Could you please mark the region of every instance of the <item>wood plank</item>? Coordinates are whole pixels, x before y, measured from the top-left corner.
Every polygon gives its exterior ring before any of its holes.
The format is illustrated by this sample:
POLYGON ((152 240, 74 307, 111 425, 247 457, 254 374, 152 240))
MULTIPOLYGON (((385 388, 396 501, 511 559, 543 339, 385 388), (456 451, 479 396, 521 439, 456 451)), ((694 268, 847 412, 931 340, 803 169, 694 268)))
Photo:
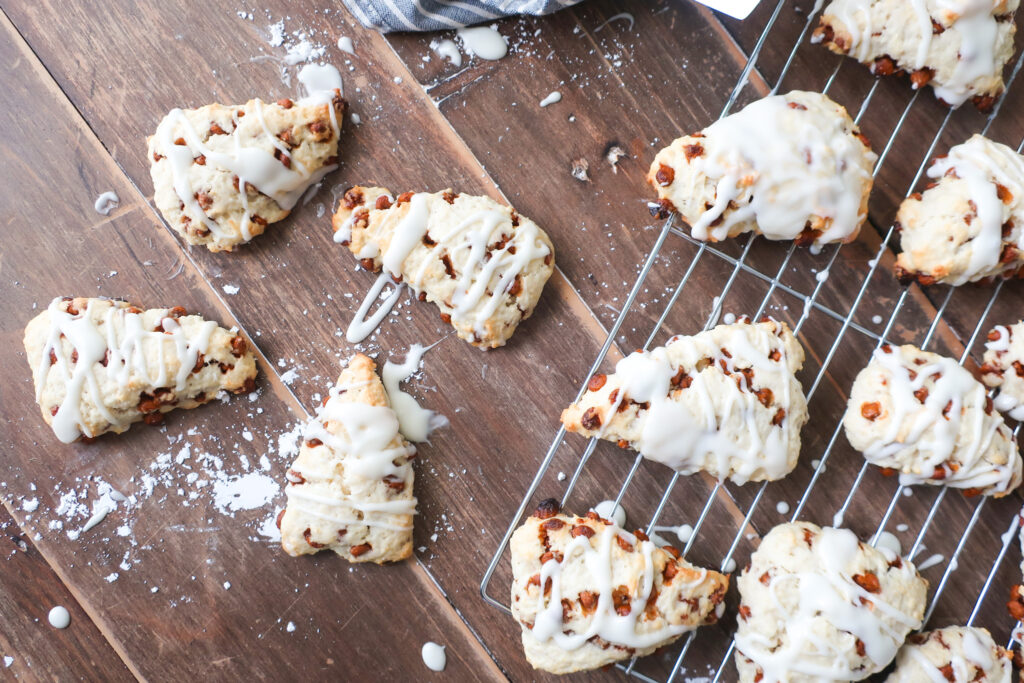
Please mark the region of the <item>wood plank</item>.
POLYGON ((49 566, 29 536, 21 530, 5 508, 0 507, 0 530, 3 534, 3 570, 0 574, 0 593, 7 598, 0 602, 0 620, 5 625, 0 637, 0 670, 4 675, 23 680, 45 679, 60 680, 81 679, 119 681, 134 681, 132 674, 86 612, 49 566), (49 624, 48 615, 50 608, 63 605, 71 614, 71 626, 60 631, 49 624))
MULTIPOLYGON (((23 324, 35 305, 64 292, 117 295, 148 304, 175 303, 231 324, 229 312, 103 149, 8 22, 0 52, 9 69, 4 74, 6 92, 17 105, 0 113, 0 131, 7 142, 2 155, 11 183, 3 201, 10 236, 0 255, 0 270, 13 286, 5 303, 0 362, 18 380, 0 387, 0 412, 10 428, 1 436, 3 498, 27 532, 40 535, 36 546, 139 677, 162 679, 200 673, 207 679, 272 678, 318 675, 430 677, 419 657, 419 644, 432 639, 448 646, 448 675, 467 680, 495 680, 501 674, 425 572, 414 562, 391 567, 352 567, 335 557, 290 559, 257 531, 274 513, 272 506, 226 514, 203 479, 259 472, 280 480, 290 459, 276 449, 278 435, 296 420, 290 393, 272 368, 263 361, 258 399, 237 398, 227 403, 169 416, 165 428, 136 427, 123 436, 99 438, 95 444, 60 445, 38 416, 20 342, 23 324), (99 480, 138 498, 77 538, 69 538, 89 517, 59 511, 73 489, 87 506, 95 500, 99 480), (114 189, 122 206, 108 219, 91 210, 96 194, 114 189), (205 454, 223 459, 223 468, 200 462, 205 454), (24 511, 24 499, 39 498, 35 513, 24 511)), ((54 657, 71 665, 85 653, 55 650, 54 657)))

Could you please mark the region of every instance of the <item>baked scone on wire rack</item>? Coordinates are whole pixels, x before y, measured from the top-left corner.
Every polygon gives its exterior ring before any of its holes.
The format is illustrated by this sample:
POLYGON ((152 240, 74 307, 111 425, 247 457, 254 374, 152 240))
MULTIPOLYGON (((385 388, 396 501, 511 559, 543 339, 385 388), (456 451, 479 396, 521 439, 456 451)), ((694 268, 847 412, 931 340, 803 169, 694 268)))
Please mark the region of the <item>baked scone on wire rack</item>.
POLYGON ((548 236, 536 223, 488 197, 468 195, 452 191, 393 194, 385 188, 355 186, 345 193, 333 218, 334 240, 348 247, 366 270, 377 271, 412 288, 421 300, 434 302, 440 310, 442 320, 452 325, 460 338, 480 348, 495 348, 505 344, 521 322, 533 313, 542 291, 554 268, 554 248, 548 236))
POLYGON ((151 425, 162 423, 164 413, 177 408, 193 408, 212 400, 222 392, 243 393, 254 391, 257 369, 254 356, 243 337, 234 329, 226 329, 197 315, 188 315, 183 307, 144 309, 124 301, 83 297, 59 297, 27 324, 24 336, 25 353, 32 370, 36 397, 44 419, 61 442, 70 443, 80 438, 89 440, 107 432, 122 433, 139 420, 151 425))
POLYGON ((939 283, 958 285, 1001 277, 1008 278, 1024 276, 1024 157, 1011 148, 975 134, 968 140, 951 148, 946 156, 935 159, 927 174, 935 182, 923 192, 911 195, 900 206, 897 217, 902 252, 897 257, 895 270, 897 277, 905 284, 915 281, 924 286, 939 283))
POLYGON ((862 680, 883 670, 894 659, 907 634, 921 626, 926 604, 927 584, 910 561, 903 559, 889 548, 874 548, 860 541, 854 533, 845 529, 817 526, 807 522, 793 522, 775 526, 763 539, 737 580, 740 596, 735 660, 741 683, 802 683, 862 680))
POLYGON ((1003 68, 1013 55, 1015 27, 1012 19, 1020 0, 833 0, 824 9, 811 41, 821 43, 834 53, 850 56, 871 67, 872 74, 883 75, 908 72, 914 89, 931 86, 937 98, 952 106, 959 106, 970 99, 981 111, 988 112, 1004 91, 1003 68))
POLYGON ((854 241, 867 216, 867 202, 873 184, 872 170, 877 157, 844 108, 821 93, 796 91, 757 100, 738 112, 722 118, 696 134, 679 138, 657 153, 646 178, 658 193, 658 203, 651 211, 663 218, 676 211, 689 225, 694 239, 719 241, 751 231, 771 240, 792 240, 815 249, 830 243, 854 241))
POLYGON ((298 76, 310 93, 297 101, 285 98, 272 103, 254 99, 242 105, 211 104, 195 109, 174 109, 162 120, 148 142, 155 205, 169 225, 190 244, 206 246, 211 252, 229 251, 263 233, 269 224, 284 220, 307 191, 338 166, 339 136, 346 104, 341 95, 341 78, 332 66, 306 65, 298 76))
POLYGON ((997 388, 999 392, 994 399, 995 407, 1017 421, 1024 421, 1024 320, 1010 326, 998 325, 987 334, 986 349, 980 370, 982 380, 987 386, 997 388))
POLYGON ((796 465, 800 448, 800 432, 808 417, 806 399, 796 375, 804 361, 804 351, 786 324, 769 318, 755 324, 744 318, 735 324, 721 325, 695 335, 671 337, 666 346, 631 354, 617 363, 614 374, 591 376, 584 396, 562 412, 561 421, 569 431, 618 443, 686 475, 702 470, 722 480, 728 478, 738 484, 784 478, 796 465))
POLYGON ((900 346, 883 345, 875 351, 869 364, 857 376, 851 390, 843 423, 848 441, 870 463, 899 476, 903 485, 930 484, 962 489, 966 495, 1006 496, 1015 490, 1022 482, 1022 462, 1016 440, 981 383, 955 360, 908 345, 900 346))
POLYGON ((417 450, 400 435, 398 417, 392 408, 386 390, 377 374, 374 361, 364 354, 356 354, 343 371, 315 416, 306 425, 297 458, 287 472, 286 507, 278 516, 283 550, 290 555, 296 556, 330 550, 350 561, 383 563, 403 560, 411 555, 413 520, 417 501, 413 494, 414 471, 411 463, 417 450))
POLYGON ((641 530, 631 534, 593 511, 582 517, 562 513, 555 499, 547 499, 511 537, 512 569, 511 610, 522 629, 522 641, 527 659, 534 668, 558 674, 590 670, 637 656, 648 655, 700 626, 713 623, 722 615, 729 576, 688 564, 673 547, 657 547, 641 530))
POLYGON ((1011 654, 1003 647, 995 643, 990 633, 984 628, 958 626, 950 626, 944 628, 910 635, 897 655, 894 670, 886 679, 886 683, 915 683, 932 681, 1010 683, 1013 671, 1011 654))

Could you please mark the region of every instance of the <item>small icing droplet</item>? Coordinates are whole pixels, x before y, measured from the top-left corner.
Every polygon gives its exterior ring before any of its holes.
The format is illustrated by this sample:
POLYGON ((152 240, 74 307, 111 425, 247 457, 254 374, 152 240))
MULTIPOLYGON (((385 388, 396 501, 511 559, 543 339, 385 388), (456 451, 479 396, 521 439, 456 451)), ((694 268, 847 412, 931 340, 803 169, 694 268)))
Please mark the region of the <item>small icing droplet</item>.
POLYGON ((784 515, 790 511, 790 507, 788 503, 784 501, 779 501, 776 505, 776 509, 779 514, 784 515))
POLYGON ((440 58, 447 58, 454 67, 461 67, 462 63, 462 56, 458 47, 454 41, 446 39, 439 41, 431 41, 430 46, 431 50, 440 58))
POLYGON ((723 572, 730 573, 735 571, 737 566, 735 559, 729 558, 723 565, 723 572))
POLYGON ((338 49, 354 56, 355 55, 353 42, 350 37, 345 36, 341 36, 338 40, 337 45, 338 49))
POLYGON ((539 106, 543 108, 555 103, 560 102, 562 98, 561 93, 557 91, 553 91, 540 101, 539 106))
POLYGON ((886 549, 892 552, 894 555, 899 556, 902 554, 902 547, 898 538, 892 533, 883 531, 879 536, 875 544, 876 547, 880 549, 886 549))
POLYGON ((64 606, 56 606, 49 611, 48 618, 50 624, 55 628, 62 629, 67 628, 70 624, 70 613, 64 606))
POLYGON ((422 646, 421 655, 424 663, 431 671, 440 672, 444 670, 446 666, 446 659, 445 646, 432 642, 427 642, 422 646))
POLYGON ((111 191, 107 191, 99 195, 94 204, 95 211, 103 215, 108 215, 119 206, 119 198, 117 194, 111 191))
POLYGON ((613 520, 618 527, 624 527, 626 520, 626 513, 621 505, 616 505, 613 500, 606 500, 600 502, 591 509, 603 518, 613 520))

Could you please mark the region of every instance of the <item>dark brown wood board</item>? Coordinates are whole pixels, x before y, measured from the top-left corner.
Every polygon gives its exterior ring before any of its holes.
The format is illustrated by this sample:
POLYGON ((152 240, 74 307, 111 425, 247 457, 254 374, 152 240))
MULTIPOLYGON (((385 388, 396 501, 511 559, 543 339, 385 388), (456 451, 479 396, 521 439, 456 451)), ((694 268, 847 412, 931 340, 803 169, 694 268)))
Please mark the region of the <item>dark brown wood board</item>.
MULTIPOLYGON (((647 211, 646 170, 658 146, 716 119, 775 4, 767 1, 742 25, 683 1, 631 2, 596 0, 542 19, 500 21, 511 55, 497 62, 469 60, 457 69, 430 52, 430 36, 381 36, 363 29, 337 4, 280 2, 202 8, 191 3, 5 3, 5 83, 15 105, 0 113, 9 184, 3 200, 10 235, 0 255, 6 288, 1 364, 14 381, 0 388, 0 410, 11 429, 2 435, 4 503, 27 534, 39 533, 38 550, 133 674, 147 678, 340 675, 364 678, 425 674, 418 648, 427 639, 448 645, 447 677, 539 679, 522 658, 515 624, 479 599, 478 582, 556 430, 558 413, 576 392, 660 230, 647 211), (398 567, 354 569, 334 557, 292 560, 258 533, 272 509, 222 514, 208 486, 190 486, 187 468, 203 477, 202 455, 218 455, 231 475, 256 472, 262 454, 279 481, 288 462, 276 439, 305 418, 355 347, 344 342, 344 330, 372 277, 331 240, 329 216, 344 187, 372 182, 400 191, 453 188, 504 198, 545 227, 555 243, 559 266, 536 312, 505 349, 483 353, 454 338, 431 305, 408 302, 361 348, 382 358, 401 357, 410 344, 438 341, 412 391, 453 422, 419 450, 415 560, 398 567), (126 295, 143 303, 179 304, 239 326, 263 353, 259 396, 169 417, 168 425, 69 448, 56 442, 37 416, 19 337, 33 307, 64 293, 126 295), (350 109, 343 134, 342 168, 294 215, 233 255, 183 247, 152 210, 144 139, 170 107, 294 95, 294 70, 281 62, 294 31, 304 31, 343 72, 350 109), (125 492, 142 488, 146 471, 157 478, 156 491, 75 540, 49 526, 69 486, 94 497, 99 477, 125 492), (122 205, 108 220, 92 212, 94 196, 110 188, 120 194, 122 205), (269 25, 284 20, 285 46, 269 45, 269 25), (32 515, 21 508, 35 483, 42 503, 32 515), (355 57, 333 47, 342 34, 354 39, 355 57), (538 102, 555 89, 563 101, 542 109, 538 102), (613 166, 606 158, 612 145, 626 152, 613 166), (587 180, 570 173, 582 160, 588 163, 587 180), (637 23, 606 21, 627 10, 637 23)), ((829 313, 849 311, 882 241, 870 227, 855 244, 818 255, 756 240, 744 261, 779 285, 741 269, 722 304, 734 314, 763 310, 795 324, 805 295, 817 290, 819 304, 800 333, 809 355, 801 380, 810 387, 841 326, 829 313), (831 275, 821 288, 814 274, 828 266, 831 275)), ((802 464, 792 476, 769 487, 735 556, 741 567, 760 534, 782 520, 775 501, 798 501, 843 409, 844 395, 898 301, 903 302, 889 338, 919 343, 948 290, 914 288, 901 300, 886 253, 852 319, 867 332, 848 330, 813 399, 802 464)), ((870 220, 883 235, 946 113, 924 92, 915 100, 876 184, 870 220)), ((670 234, 617 341, 619 353, 643 345, 699 248, 681 232, 670 234)), ((990 504, 943 596, 934 622, 949 623, 969 610, 1020 497, 990 504)), ((829 92, 854 113, 873 91, 861 124, 880 150, 913 97, 903 81, 874 81, 864 68, 847 59, 829 92)), ((741 239, 706 250, 656 340, 702 328, 747 242, 741 239)), ((977 325, 1018 318, 1021 288, 1012 282, 980 323, 989 290, 973 286, 954 294, 937 329, 933 348, 958 355, 977 325)), ((757 490, 729 485, 721 490, 689 559, 710 565, 721 561, 757 490)), ((633 454, 601 444, 566 504, 577 511, 614 495, 633 467, 633 454)), ((739 105, 769 90, 801 29, 810 3, 785 7, 739 105)), ((804 516, 829 523, 862 462, 840 436, 804 516)), ((871 533, 896 485, 870 470, 845 521, 860 534, 871 533)), ((649 517, 670 478, 663 468, 642 462, 624 499, 632 524, 649 517)), ((783 87, 821 89, 840 60, 803 40, 783 87)), ((927 540, 928 553, 950 553, 975 504, 950 493, 927 540)), ((694 477, 677 479, 661 523, 693 521, 715 483, 694 477)), ((732 620, 701 634, 683 673, 703 675, 721 657, 732 620)), ((537 496, 560 495, 585 443, 571 436, 557 454, 537 496)), ((1019 554, 1013 547, 979 621, 1002 637, 1011 626, 1000 606, 1019 554)), ((1012 89, 992 134, 1005 142, 1024 134, 1024 86, 1012 89)), ((899 503, 890 527, 906 522, 908 544, 937 492, 921 491, 899 503)), ((949 146, 980 126, 980 117, 966 108, 951 117, 940 144, 949 146)), ((638 670, 664 679, 679 646, 640 662, 638 670)), ((489 593, 504 598, 510 572, 502 564, 489 593)), ((83 656, 80 645, 71 644, 64 663, 83 656)), ((613 669, 590 677, 620 679, 613 669)))

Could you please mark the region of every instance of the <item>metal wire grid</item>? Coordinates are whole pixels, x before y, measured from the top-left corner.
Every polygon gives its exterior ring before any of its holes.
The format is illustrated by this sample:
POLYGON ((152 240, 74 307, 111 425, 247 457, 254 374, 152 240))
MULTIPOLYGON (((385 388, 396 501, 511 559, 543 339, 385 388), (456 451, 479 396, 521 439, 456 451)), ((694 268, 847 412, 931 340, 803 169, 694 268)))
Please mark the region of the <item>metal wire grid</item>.
MULTIPOLYGON (((761 317, 774 294, 781 291, 804 302, 803 313, 792 331, 798 335, 812 310, 842 324, 806 394, 808 401, 814 396, 848 330, 852 329, 876 341, 876 349, 886 342, 911 290, 903 287, 881 334, 852 321, 896 231, 895 224, 888 228, 857 294, 846 312, 837 311, 817 301, 825 280, 819 280, 808 296, 780 281, 797 247, 791 243, 776 274, 764 273, 745 262, 756 237, 749 238, 737 258, 707 243, 695 239, 676 226, 674 214, 662 224, 661 230, 599 352, 586 377, 593 375, 605 360, 629 315, 669 234, 677 235, 698 249, 672 293, 642 348, 647 349, 660 331, 703 256, 710 254, 733 266, 731 272, 702 329, 711 329, 719 318, 723 301, 741 272, 769 284, 753 320, 761 317)), ((561 425, 482 578, 480 590, 484 601, 511 615, 510 606, 488 594, 489 584, 506 551, 511 536, 520 523, 567 432, 561 425)), ((979 499, 935 589, 923 620, 927 625, 989 498, 983 496, 979 499)), ((719 117, 728 115, 743 91, 787 0, 778 1, 719 117)), ((973 625, 999 568, 1022 523, 1020 515, 1014 514, 966 623, 973 625)), ((798 520, 828 461, 841 431, 841 419, 832 433, 810 480, 793 511, 789 521, 798 520)), ((754 496, 719 568, 725 571, 750 524, 769 482, 762 482, 754 496)), ((878 175, 921 92, 917 91, 906 105, 877 160, 872 176, 878 175)), ((781 86, 821 7, 809 13, 770 94, 775 94, 781 86)), ((963 364, 968 358, 1005 283, 998 281, 958 361, 963 364)), ((691 550, 724 484, 718 481, 708 495, 683 550, 684 557, 691 550)), ((912 558, 922 549, 924 539, 949 489, 942 487, 935 498, 907 556, 912 558)), ((909 196, 922 177, 953 114, 952 108, 942 121, 905 195, 909 196)), ((599 440, 591 438, 563 492, 562 501, 568 500, 599 440)), ((950 287, 919 345, 927 350, 956 288, 950 287)), ((896 490, 869 542, 875 546, 888 523, 905 488, 901 483, 896 490)), ((681 474, 673 473, 645 530, 652 533, 681 474)), ((840 525, 869 467, 865 460, 833 522, 840 525)), ((700 630, 689 632, 666 680, 675 680, 700 630)), ((619 505, 644 458, 639 453, 613 501, 619 505)), ((736 646, 733 638, 715 671, 714 683, 720 681, 736 646)), ((876 79, 867 93, 854 120, 859 123, 875 94, 880 80, 876 79)), ((640 680, 656 681, 635 669, 637 658, 617 667, 640 680)), ((1006 82, 1007 92, 1024 65, 1024 52, 1018 58, 1006 82)), ((821 92, 828 93, 847 59, 840 59, 821 92)), ((1005 94, 988 117, 980 133, 985 134, 998 116, 1005 94)), ((836 260, 843 245, 837 245, 823 270, 830 269, 836 260)), ((579 401, 586 389, 585 379, 574 400, 579 401)), ((1020 428, 1019 423, 1013 431, 1015 439, 1020 428)), ((1023 138, 1016 151, 1024 149, 1023 138)))

